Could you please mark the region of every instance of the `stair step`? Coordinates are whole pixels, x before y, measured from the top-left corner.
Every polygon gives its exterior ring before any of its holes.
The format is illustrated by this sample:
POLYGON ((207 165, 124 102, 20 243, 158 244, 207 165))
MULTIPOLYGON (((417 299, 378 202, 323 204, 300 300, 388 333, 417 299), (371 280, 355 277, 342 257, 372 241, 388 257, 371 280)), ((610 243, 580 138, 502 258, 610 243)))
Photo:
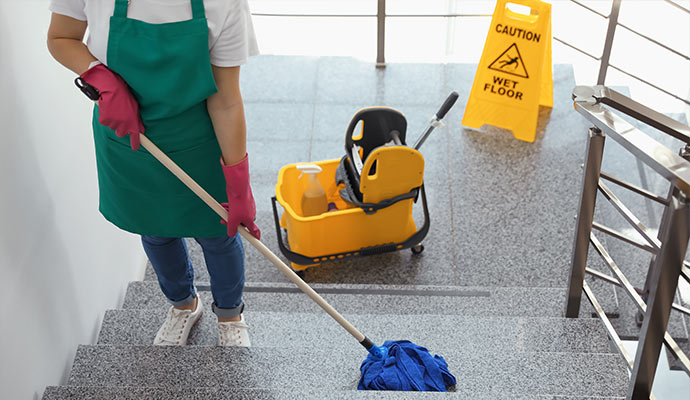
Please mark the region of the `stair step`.
POLYGON ((471 393, 452 392, 446 393, 420 392, 363 391, 345 390, 336 391, 320 389, 280 390, 252 389, 204 388, 162 388, 118 387, 55 386, 47 387, 42 400, 127 400, 158 399, 175 400, 180 399, 191 400, 319 400, 380 399, 384 400, 391 399, 437 399, 456 398, 480 400, 621 400, 625 397, 556 397, 548 395, 542 396, 537 395, 523 396, 494 394, 486 395, 471 393))
MULTIPOLYGON (((375 315, 345 314, 346 318, 374 341, 406 339, 438 352, 481 344, 482 348, 499 351, 574 352, 605 353, 611 350, 604 328, 598 320, 590 319, 528 318, 498 317, 474 317, 451 315, 375 315)), ((250 334, 253 347, 307 347, 323 341, 335 345, 353 341, 350 335, 326 313, 286 313, 245 311, 245 318, 250 327, 250 334)), ((161 310, 113 310, 106 312, 97 344, 122 345, 150 345, 167 314, 161 310)), ((207 307, 201 321, 191 332, 188 345, 217 345, 216 316, 207 307)))
MULTIPOLYGON (((276 389, 325 388, 332 390, 354 390, 360 377, 359 367, 367 353, 356 345, 329 348, 318 343, 309 348, 225 348, 214 346, 133 346, 87 345, 79 346, 68 382, 72 386, 132 386, 182 388, 189 387, 214 387, 276 389)), ((472 393, 528 394, 574 396, 622 396, 627 388, 627 372, 619 355, 589 353, 485 352, 471 347, 442 353, 448 363, 450 371, 458 378, 458 391, 472 393)))
MULTIPOLYGON (((459 287, 443 286, 352 285, 312 284, 311 286, 328 302, 341 313, 361 314, 441 314, 487 316, 519 316, 562 317, 566 293, 562 288, 459 287)), ((307 312, 323 312, 320 307, 292 284, 268 284, 250 283, 246 284, 243 298, 248 310, 255 311, 307 312)), ((168 304, 157 283, 153 282, 130 282, 123 305, 124 309, 158 309, 167 308, 168 304)), ((208 303, 211 295, 205 287, 199 287, 202 300, 208 303)))

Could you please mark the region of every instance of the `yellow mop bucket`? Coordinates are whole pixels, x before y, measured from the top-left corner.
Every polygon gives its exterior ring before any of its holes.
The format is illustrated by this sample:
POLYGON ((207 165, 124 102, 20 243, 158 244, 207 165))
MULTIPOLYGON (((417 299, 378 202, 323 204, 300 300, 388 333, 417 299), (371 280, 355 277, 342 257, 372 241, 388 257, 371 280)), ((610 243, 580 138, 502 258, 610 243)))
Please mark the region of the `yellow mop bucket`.
MULTIPOLYGON (((430 223, 427 202, 423 184, 424 160, 418 148, 437 124, 433 124, 418 141, 414 149, 404 144, 405 134, 404 117, 396 110, 380 107, 361 110, 356 114, 347 132, 346 147, 349 151, 344 158, 316 162, 289 164, 281 168, 275 190, 276 196, 272 198, 273 211, 279 247, 284 256, 291 261, 294 270, 302 270, 325 261, 377 254, 409 248, 416 254, 423 252, 422 241, 428 232, 430 223), (318 215, 305 217, 302 208, 302 197, 307 189, 307 179, 301 179, 302 172, 296 166, 313 163, 322 169, 317 178, 326 195, 331 210, 318 215), (413 205, 420 196, 425 220, 419 230, 412 216, 413 205), (375 128, 383 143, 367 148, 364 143, 371 145, 371 135, 367 138, 367 121, 375 128), (362 141, 362 148, 351 143, 355 127, 360 119, 365 121, 361 135, 355 141, 362 141), (356 156, 364 159, 362 166, 352 161, 356 156), (279 217, 276 201, 283 207, 284 213, 279 217), (287 246, 284 242, 281 228, 287 232, 287 246)), ((434 119, 438 124, 458 97, 454 91, 434 119)))

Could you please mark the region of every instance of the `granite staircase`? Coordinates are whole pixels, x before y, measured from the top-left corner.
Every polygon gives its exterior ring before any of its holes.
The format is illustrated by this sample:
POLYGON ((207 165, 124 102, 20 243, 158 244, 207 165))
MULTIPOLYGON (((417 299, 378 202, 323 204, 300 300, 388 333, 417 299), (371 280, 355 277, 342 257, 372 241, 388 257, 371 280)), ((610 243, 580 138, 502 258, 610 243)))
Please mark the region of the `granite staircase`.
POLYGON ((210 311, 210 292, 199 292, 207 311, 190 335, 188 347, 160 347, 151 345, 156 331, 164 319, 167 304, 154 280, 130 283, 122 309, 106 311, 97 344, 80 346, 66 385, 47 388, 43 400, 74 399, 317 399, 421 398, 446 396, 467 399, 621 399, 627 387, 627 373, 620 357, 612 352, 605 332, 598 320, 590 318, 565 319, 560 316, 565 290, 553 288, 468 287, 401 285, 314 284, 314 288, 364 333, 380 344, 385 340, 408 339, 445 358, 458 381, 454 391, 444 394, 401 392, 375 393, 356 390, 360 364, 367 354, 348 334, 306 296, 291 285, 277 283, 247 284, 245 291, 246 319, 251 328, 252 348, 222 348, 217 346, 215 317, 210 311))

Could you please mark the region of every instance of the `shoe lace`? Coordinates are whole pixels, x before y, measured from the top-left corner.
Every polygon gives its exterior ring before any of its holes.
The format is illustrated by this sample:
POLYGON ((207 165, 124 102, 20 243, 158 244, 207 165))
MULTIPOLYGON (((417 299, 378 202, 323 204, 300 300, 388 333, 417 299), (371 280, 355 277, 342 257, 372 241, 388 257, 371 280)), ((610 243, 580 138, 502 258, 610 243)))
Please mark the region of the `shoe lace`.
POLYGON ((191 313, 189 310, 179 310, 171 307, 168 312, 166 319, 163 326, 163 331, 161 337, 161 341, 167 344, 178 344, 186 324, 191 313))
POLYGON ((236 326, 230 324, 218 323, 219 331, 219 341, 221 346, 231 345, 234 346, 238 346, 242 344, 241 339, 241 330, 236 326))

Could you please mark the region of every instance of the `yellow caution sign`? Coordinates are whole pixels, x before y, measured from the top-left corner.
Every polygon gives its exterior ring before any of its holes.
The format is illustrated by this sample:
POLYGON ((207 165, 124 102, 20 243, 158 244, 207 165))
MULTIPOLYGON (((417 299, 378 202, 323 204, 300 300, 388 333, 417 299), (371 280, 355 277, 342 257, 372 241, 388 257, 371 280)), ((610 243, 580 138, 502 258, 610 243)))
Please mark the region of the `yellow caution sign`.
POLYGON ((536 134, 539 106, 553 107, 553 84, 551 50, 551 5, 537 0, 498 0, 462 121, 463 126, 478 129, 487 124, 512 130, 515 138, 529 142, 534 142, 536 134), (510 3, 530 7, 530 14, 524 14, 508 9, 510 3))

